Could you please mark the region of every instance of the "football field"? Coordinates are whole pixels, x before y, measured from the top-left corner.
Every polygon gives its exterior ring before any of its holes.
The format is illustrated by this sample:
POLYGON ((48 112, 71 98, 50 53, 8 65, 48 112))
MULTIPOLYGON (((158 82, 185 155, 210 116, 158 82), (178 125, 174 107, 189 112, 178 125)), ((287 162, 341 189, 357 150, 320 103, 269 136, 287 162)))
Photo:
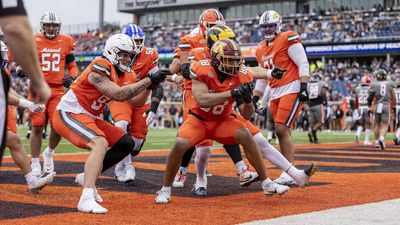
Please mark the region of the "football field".
MULTIPOLYGON (((76 174, 82 172, 87 155, 64 141, 56 151, 76 154, 59 154, 55 156, 55 168, 57 176, 54 182, 36 195, 29 193, 22 175, 9 156, 5 158, 0 174, 0 224, 43 224, 47 223, 56 224, 234 224, 242 223, 263 224, 398 224, 399 212, 400 149, 389 141, 392 135, 387 138, 387 150, 380 150, 371 146, 366 147, 355 143, 353 133, 332 132, 320 134, 322 144, 307 144, 308 140, 305 132, 294 132, 294 139, 296 143, 296 167, 305 168, 310 162, 317 162, 318 170, 306 189, 293 187, 286 195, 267 197, 262 193, 259 181, 246 188, 242 188, 239 184, 232 161, 222 149, 216 147, 210 159, 209 170, 214 176, 208 178, 208 196, 200 198, 194 195, 191 190, 195 179, 194 165, 190 163, 188 179, 184 188, 173 188, 171 202, 166 205, 158 205, 154 203, 155 193, 162 186, 162 182, 166 158, 176 133, 176 129, 151 130, 145 149, 135 160, 136 178, 134 186, 126 186, 113 178, 113 168, 98 178, 97 187, 104 200, 103 206, 111 212, 105 215, 86 214, 77 212, 76 207, 82 189, 73 182, 76 174)), ((281 172, 267 161, 268 176, 275 179, 281 172)), ((28 144, 24 136, 24 144, 28 144)))

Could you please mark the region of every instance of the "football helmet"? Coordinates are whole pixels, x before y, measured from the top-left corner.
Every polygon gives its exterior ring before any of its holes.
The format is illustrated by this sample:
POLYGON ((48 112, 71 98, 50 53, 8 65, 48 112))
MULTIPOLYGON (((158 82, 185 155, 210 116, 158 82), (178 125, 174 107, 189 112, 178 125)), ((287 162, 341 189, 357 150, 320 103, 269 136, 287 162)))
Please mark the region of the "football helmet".
POLYGON ((375 78, 379 81, 383 81, 387 79, 387 74, 386 70, 382 69, 377 69, 374 73, 375 78))
POLYGON ((261 33, 268 41, 272 40, 275 36, 281 33, 282 27, 282 19, 280 15, 280 14, 273 10, 268 10, 262 14, 259 20, 259 28, 261 33))
POLYGON ((134 41, 128 36, 124 34, 116 34, 112 36, 106 41, 105 46, 103 52, 103 56, 107 58, 112 64, 118 67, 121 71, 126 72, 132 72, 132 66, 135 60, 138 53, 138 49, 134 41), (123 52, 131 54, 131 58, 129 63, 124 63, 124 58, 119 55, 120 52, 123 52))
POLYGON ((241 66, 243 62, 243 59, 240 48, 236 41, 229 39, 221 39, 214 43, 211 49, 211 56, 212 66, 217 70, 227 75, 233 76, 236 75, 241 66))
POLYGON ((217 24, 207 30, 206 36, 207 46, 210 50, 211 49, 214 43, 219 40, 224 39, 229 39, 236 40, 235 34, 234 33, 231 28, 224 24, 217 24))
POLYGON ((135 43, 137 47, 139 52, 141 52, 142 51, 144 47, 145 35, 143 31, 138 25, 134 24, 129 24, 125 25, 121 32, 123 34, 127 35, 132 38, 135 43))
POLYGON ((201 34, 205 35, 206 31, 206 30, 210 28, 216 24, 225 24, 225 21, 223 16, 218 10, 214 9, 207 9, 200 15, 199 20, 199 25, 201 33, 201 34))
POLYGON ((190 33, 191 36, 195 36, 199 34, 200 34, 200 28, 198 27, 196 27, 192 29, 190 33))
POLYGON ((44 36, 50 39, 54 39, 59 34, 61 25, 61 21, 59 17, 53 12, 49 11, 50 12, 47 12, 42 16, 40 20, 41 32, 44 36))
POLYGON ((367 86, 371 84, 371 82, 372 82, 370 77, 366 75, 364 75, 361 79, 361 85, 367 86))

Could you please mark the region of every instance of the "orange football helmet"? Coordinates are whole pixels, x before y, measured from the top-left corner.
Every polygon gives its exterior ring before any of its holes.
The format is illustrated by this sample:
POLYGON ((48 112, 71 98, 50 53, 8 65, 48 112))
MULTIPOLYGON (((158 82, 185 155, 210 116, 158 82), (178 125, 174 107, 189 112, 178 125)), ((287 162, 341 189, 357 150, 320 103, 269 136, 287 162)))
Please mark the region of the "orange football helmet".
POLYGON ((216 24, 225 24, 225 21, 223 16, 218 10, 214 9, 207 9, 200 15, 199 22, 199 26, 202 34, 204 35, 206 32, 206 30, 210 28, 216 24))

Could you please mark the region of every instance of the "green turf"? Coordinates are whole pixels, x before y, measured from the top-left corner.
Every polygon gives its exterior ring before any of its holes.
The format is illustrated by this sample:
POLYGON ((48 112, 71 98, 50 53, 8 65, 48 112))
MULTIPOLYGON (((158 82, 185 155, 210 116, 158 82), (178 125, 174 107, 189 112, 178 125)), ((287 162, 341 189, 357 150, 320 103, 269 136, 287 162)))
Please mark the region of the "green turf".
MULTIPOLYGON (((170 149, 172 145, 176 135, 177 129, 165 128, 167 129, 150 129, 146 142, 143 148, 145 150, 166 149, 170 149)), ((318 132, 319 139, 321 143, 340 142, 354 142, 354 132, 318 132)), ((85 150, 80 149, 70 144, 67 140, 63 139, 57 148, 56 152, 61 153, 84 152, 85 150)), ((305 144, 309 143, 307 133, 305 132, 293 131, 293 139, 296 144, 305 144)), ((29 140, 25 137, 27 132, 27 128, 21 126, 18 130, 18 134, 21 138, 23 142, 25 149, 28 150, 29 148, 29 140)), ((394 133, 389 133, 386 138, 387 140, 391 141, 394 137, 394 133)), ((48 139, 43 140, 42 149, 44 149, 47 145, 48 139)), ((361 140, 364 140, 364 136, 362 134, 361 140)), ((222 145, 218 144, 214 145, 217 147, 222 145)), ((9 155, 8 149, 5 155, 9 155)), ((371 135, 370 140, 372 141, 373 137, 371 135)), ((266 131, 262 133, 266 136, 266 131)))

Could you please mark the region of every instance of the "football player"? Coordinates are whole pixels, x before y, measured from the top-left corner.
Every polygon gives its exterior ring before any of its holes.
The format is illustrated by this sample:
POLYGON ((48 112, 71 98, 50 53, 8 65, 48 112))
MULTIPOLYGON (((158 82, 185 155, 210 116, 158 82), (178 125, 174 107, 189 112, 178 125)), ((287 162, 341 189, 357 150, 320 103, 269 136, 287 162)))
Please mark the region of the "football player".
POLYGON ((71 85, 70 89, 62 98, 53 117, 54 129, 62 136, 78 147, 90 150, 84 169, 84 174, 78 174, 76 181, 84 187, 77 207, 80 212, 107 213, 108 210, 97 203, 102 202, 102 198, 98 195, 95 185, 98 175, 113 166, 134 151, 134 141, 125 131, 98 118, 106 106, 111 100, 120 101, 127 101, 136 106, 142 106, 147 98, 145 91, 151 85, 155 87, 165 79, 165 75, 161 73, 149 74, 149 76, 137 82, 132 66, 138 53, 136 45, 129 36, 122 34, 116 34, 107 39, 103 52, 103 57, 94 59, 71 85))
POLYGON ((180 128, 177 135, 176 141, 168 157, 163 186, 155 200, 159 204, 165 204, 169 202, 171 195, 171 186, 173 182, 175 173, 178 171, 180 162, 184 153, 189 149, 205 139, 211 139, 227 145, 241 144, 249 161, 256 170, 258 174, 258 178, 262 181, 262 187, 266 195, 283 194, 288 191, 289 187, 272 182, 266 175, 265 168, 259 149, 248 130, 246 126, 242 121, 231 115, 233 110, 232 105, 236 99, 241 99, 242 104, 239 107, 241 113, 244 118, 248 119, 254 114, 254 107, 252 103, 252 89, 249 83, 253 79, 251 73, 246 69, 241 67, 243 60, 239 46, 235 41, 228 39, 222 39, 214 44, 211 50, 211 60, 201 60, 190 65, 190 75, 192 79, 192 90, 195 100, 194 104, 191 108, 188 117, 180 128))
MULTIPOLYGON (((35 35, 36 46, 40 64, 45 80, 51 89, 51 96, 46 104, 46 108, 44 112, 31 112, 30 114, 32 125, 32 132, 30 138, 30 145, 32 158, 31 165, 32 170, 35 175, 39 176, 42 171, 41 165, 39 159, 42 143, 42 134, 46 121, 46 116, 50 121, 51 128, 53 125, 52 119, 58 103, 65 92, 64 84, 64 75, 65 67, 67 67, 69 76, 74 77, 78 75, 78 70, 73 53, 75 42, 71 36, 64 34, 60 34, 61 22, 60 18, 53 12, 47 12, 40 18, 41 34, 35 35)), ((50 174, 54 169, 53 152, 62 138, 52 128, 50 134, 49 143, 43 153, 44 164, 43 171, 50 174)))
MULTIPOLYGON (((308 92, 307 87, 309 76, 309 65, 305 51, 299 39, 299 34, 293 31, 282 32, 282 20, 280 15, 276 11, 268 10, 261 15, 259 22, 260 31, 264 35, 265 39, 258 44, 256 51, 256 58, 260 67, 272 70, 276 67, 288 70, 281 79, 269 78, 268 84, 271 88, 270 95, 270 109, 275 125, 276 134, 278 137, 280 148, 283 154, 289 162, 294 163, 294 148, 291 136, 291 129, 301 109, 303 104, 308 102, 308 92)), ((282 172, 281 176, 274 181, 281 184, 293 184, 294 180, 286 172, 282 172)))
POLYGON ((365 139, 363 143, 365 145, 372 145, 372 144, 369 140, 369 139, 371 132, 370 128, 371 126, 371 113, 369 110, 368 104, 369 88, 371 84, 371 78, 366 75, 361 78, 361 80, 360 84, 356 87, 355 92, 356 97, 355 100, 356 106, 358 111, 358 117, 357 119, 359 123, 355 136, 356 143, 360 142, 359 141, 362 130, 365 129, 365 139))
POLYGON ((327 104, 327 95, 329 88, 328 84, 322 80, 322 77, 318 74, 314 74, 311 78, 308 87, 309 99, 309 115, 310 127, 311 131, 307 134, 311 143, 319 144, 319 141, 317 137, 317 131, 321 128, 324 123, 325 119, 324 112, 324 108, 327 104))
MULTIPOLYGON (((155 117, 158 106, 163 96, 163 85, 159 85, 153 89, 149 89, 145 90, 146 94, 148 98, 145 105, 141 107, 135 107, 127 102, 112 101, 109 107, 111 114, 116 126, 121 128, 129 134, 135 143, 135 147, 133 153, 124 158, 115 168, 115 175, 118 181, 124 182, 128 185, 132 185, 136 175, 134 167, 132 165, 132 158, 139 154, 144 142, 144 140, 148 132, 148 125, 152 123, 155 117)), ((121 33, 127 35, 132 38, 138 48, 138 54, 133 65, 133 69, 137 76, 138 80, 145 79, 149 74, 153 74, 159 72, 158 61, 158 53, 155 49, 144 46, 145 35, 142 29, 138 26, 134 24, 128 24, 122 29, 121 33)))
MULTIPOLYGON (((28 158, 21 140, 17 134, 16 120, 14 110, 11 105, 17 106, 29 109, 29 111, 34 112, 38 112, 43 111, 45 106, 42 104, 36 104, 24 98, 19 95, 11 88, 8 93, 8 102, 9 104, 7 110, 8 110, 7 123, 7 136, 5 146, 9 148, 12 158, 15 163, 22 171, 24 175, 28 187, 32 193, 37 193, 47 185, 53 181, 55 176, 55 172, 50 173, 43 177, 38 177, 34 175, 31 169, 28 158)), ((4 42, 0 41, 1 48, 2 68, 5 73, 11 78, 10 74, 9 63, 8 49, 4 42)))
POLYGON ((395 125, 397 128, 395 135, 394 144, 396 145, 400 145, 400 77, 396 77, 395 82, 395 94, 396 98, 395 113, 396 125, 395 125))
POLYGON ((385 149, 385 143, 384 138, 387 134, 390 118, 389 120, 390 112, 390 100, 392 100, 392 103, 395 107, 396 103, 396 99, 394 89, 393 82, 387 79, 387 72, 383 69, 379 69, 374 72, 374 74, 376 81, 372 82, 369 90, 368 103, 368 107, 372 106, 373 99, 375 98, 375 109, 374 114, 375 118, 374 125, 375 145, 381 149, 385 149))

